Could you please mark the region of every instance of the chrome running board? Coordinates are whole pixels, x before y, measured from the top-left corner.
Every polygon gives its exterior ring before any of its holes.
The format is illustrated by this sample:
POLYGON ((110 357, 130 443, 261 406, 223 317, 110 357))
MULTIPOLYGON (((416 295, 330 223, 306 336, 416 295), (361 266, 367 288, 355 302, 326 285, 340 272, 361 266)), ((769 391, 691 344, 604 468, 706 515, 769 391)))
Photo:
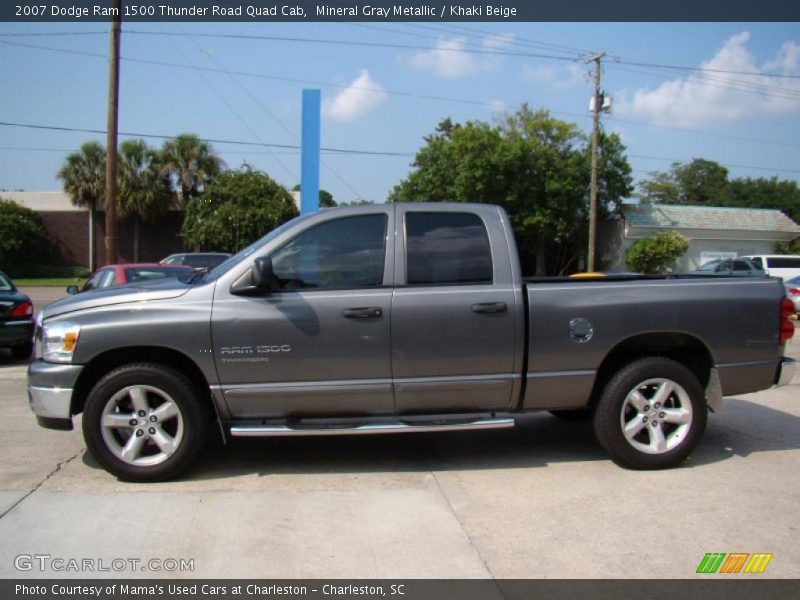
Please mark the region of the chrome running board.
POLYGON ((365 424, 349 426, 317 427, 292 427, 285 425, 271 425, 255 424, 251 425, 239 424, 230 427, 230 435, 238 437, 308 436, 355 435, 367 435, 397 433, 414 433, 511 428, 516 424, 513 418, 490 418, 465 422, 443 423, 428 423, 412 424, 404 422, 396 422, 365 424))

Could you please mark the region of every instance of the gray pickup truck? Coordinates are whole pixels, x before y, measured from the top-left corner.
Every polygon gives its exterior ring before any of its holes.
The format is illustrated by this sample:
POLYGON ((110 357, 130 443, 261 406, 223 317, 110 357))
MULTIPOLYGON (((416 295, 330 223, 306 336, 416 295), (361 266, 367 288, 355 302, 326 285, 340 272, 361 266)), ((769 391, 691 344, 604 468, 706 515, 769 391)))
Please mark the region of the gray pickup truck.
POLYGON ((29 400, 41 426, 72 430, 72 416, 81 413, 86 447, 104 468, 123 479, 145 481, 174 477, 192 464, 214 424, 227 436, 294 436, 449 431, 513 427, 517 414, 545 410, 566 418, 591 416, 598 440, 616 463, 629 468, 664 468, 688 457, 705 429, 708 409, 719 413, 723 396, 751 392, 790 382, 796 363, 783 357, 784 344, 794 331, 781 282, 773 278, 677 277, 634 276, 523 281, 512 230, 502 208, 480 204, 423 203, 355 207, 320 211, 288 222, 208 272, 184 281, 170 280, 91 291, 50 304, 37 317, 34 360, 29 369, 29 400))

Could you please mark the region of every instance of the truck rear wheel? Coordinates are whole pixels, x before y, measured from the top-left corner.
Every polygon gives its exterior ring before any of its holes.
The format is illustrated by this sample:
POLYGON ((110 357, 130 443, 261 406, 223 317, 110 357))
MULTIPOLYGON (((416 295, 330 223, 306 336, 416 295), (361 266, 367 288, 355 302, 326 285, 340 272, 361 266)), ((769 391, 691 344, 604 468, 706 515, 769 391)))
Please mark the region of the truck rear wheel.
POLYGON ((176 370, 158 364, 138 363, 120 367, 107 374, 93 387, 85 403, 82 422, 84 438, 91 454, 106 470, 124 480, 135 481, 159 481, 175 477, 189 467, 203 446, 208 434, 209 420, 206 408, 199 400, 197 390, 188 379, 176 370))
POLYGON ((596 408, 594 419, 594 428, 598 440, 619 466, 637 469, 655 469, 672 467, 688 457, 696 446, 706 426, 707 412, 703 389, 695 375, 682 364, 664 357, 648 357, 628 364, 613 376, 606 386, 596 408))

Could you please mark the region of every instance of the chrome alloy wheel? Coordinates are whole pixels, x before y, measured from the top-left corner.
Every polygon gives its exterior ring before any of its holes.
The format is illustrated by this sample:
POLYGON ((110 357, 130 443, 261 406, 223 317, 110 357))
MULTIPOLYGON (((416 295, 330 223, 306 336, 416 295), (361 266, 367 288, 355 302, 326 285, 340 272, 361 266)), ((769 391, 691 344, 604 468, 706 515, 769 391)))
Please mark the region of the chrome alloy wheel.
POLYGON ((646 380, 635 387, 628 393, 622 406, 620 417, 620 424, 627 442, 637 450, 649 454, 662 454, 673 449, 683 442, 691 426, 693 415, 692 405, 688 394, 684 388, 673 380, 660 378, 646 380))
POLYGON ((126 463, 137 466, 152 466, 167 460, 178 448, 182 440, 184 429, 183 417, 177 403, 165 392, 155 387, 144 385, 134 385, 122 389, 113 395, 105 405, 101 419, 102 437, 109 450, 118 458, 126 463))

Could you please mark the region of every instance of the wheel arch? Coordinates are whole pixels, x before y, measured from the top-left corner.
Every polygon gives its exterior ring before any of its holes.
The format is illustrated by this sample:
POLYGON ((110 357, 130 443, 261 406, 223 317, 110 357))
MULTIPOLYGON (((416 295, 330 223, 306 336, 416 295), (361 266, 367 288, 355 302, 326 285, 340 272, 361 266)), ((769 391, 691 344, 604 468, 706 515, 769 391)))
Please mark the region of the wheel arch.
POLYGON ((684 332, 665 331, 663 332, 651 332, 632 336, 618 343, 606 356, 598 369, 591 396, 590 405, 595 405, 611 377, 625 365, 637 359, 649 356, 659 356, 672 359, 686 366, 697 378, 701 386, 705 390, 711 381, 715 364, 709 348, 702 340, 695 336, 684 332))
POLYGON ((196 363, 184 354, 174 349, 160 346, 131 346, 133 347, 116 348, 97 355, 85 366, 77 380, 73 392, 70 410, 71 416, 82 412, 88 394, 98 381, 106 374, 117 367, 133 363, 152 363, 174 368, 182 373, 194 384, 201 399, 205 402, 212 403, 208 380, 196 363))

